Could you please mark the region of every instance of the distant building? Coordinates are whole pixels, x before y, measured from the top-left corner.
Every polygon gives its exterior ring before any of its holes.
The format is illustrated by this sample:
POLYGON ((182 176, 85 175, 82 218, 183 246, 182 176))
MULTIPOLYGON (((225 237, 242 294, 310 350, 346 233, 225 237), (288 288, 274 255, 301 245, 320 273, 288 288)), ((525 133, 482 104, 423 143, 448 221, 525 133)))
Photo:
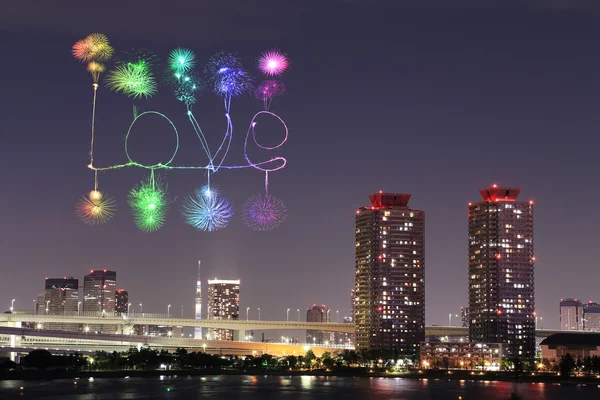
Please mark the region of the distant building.
MULTIPOLYGON (((330 322, 330 314, 328 308, 324 305, 317 306, 313 304, 311 308, 307 310, 306 317, 306 322, 317 322, 321 323, 330 322)), ((329 341, 329 337, 327 337, 324 331, 318 330, 306 330, 306 342, 310 344, 324 344, 325 341, 329 341)))
POLYGON ((583 306, 583 317, 584 331, 593 332, 600 332, 600 304, 591 302, 583 306))
POLYGON ((468 204, 468 260, 469 312, 469 341, 476 343, 502 343, 504 354, 511 359, 520 358, 533 363, 535 355, 535 319, 534 286, 533 201, 518 201, 521 189, 494 186, 481 190, 482 201, 468 204))
POLYGON ((555 362, 559 361, 564 355, 569 354, 576 360, 578 359, 583 360, 585 357, 600 356, 600 334, 588 333, 569 333, 565 332, 551 335, 546 338, 540 343, 542 360, 546 361, 555 362))
POLYGON ((357 209, 355 219, 355 274, 354 303, 355 338, 357 349, 379 350, 384 349, 394 350, 399 355, 412 356, 418 353, 419 345, 425 338, 425 224, 423 211, 410 209, 408 205, 411 194, 389 193, 380 192, 369 196, 371 205, 357 209))
POLYGON ((467 328, 469 327, 469 308, 467 307, 461 307, 461 319, 462 327, 467 328))
POLYGON ((42 315, 47 314, 46 308, 45 297, 45 291, 38 295, 36 303, 36 309, 35 313, 39 315, 42 315))
POLYGON ((128 306, 129 302, 128 295, 128 291, 121 289, 120 289, 116 291, 115 298, 115 312, 118 314, 126 314, 128 311, 128 306))
MULTIPOLYGON (((83 312, 89 316, 114 316, 116 308, 116 272, 108 270, 92 270, 89 274, 84 277, 83 300, 83 312)), ((94 324, 89 326, 84 326, 84 330, 94 332, 114 333, 118 330, 117 326, 109 325, 94 324)))
MULTIPOLYGON (((239 320, 240 285, 240 280, 221 280, 216 278, 208 281, 207 319, 226 319, 239 320)), ((240 340, 240 338, 234 338, 232 330, 222 329, 209 329, 207 333, 207 338, 214 340, 240 340)))
MULTIPOLYGON (((354 334, 352 333, 348 333, 336 332, 334 333, 333 334, 333 338, 332 343, 337 345, 354 346, 354 334)), ((343 319, 343 323, 345 323, 352 324, 353 322, 352 317, 344 317, 343 319)))
POLYGON ((89 274, 84 277, 83 300, 83 311, 87 314, 94 313, 110 315, 114 315, 116 302, 116 272, 108 270, 92 270, 89 274))
POLYGON ((561 299, 560 304, 560 330, 565 331, 579 331, 583 330, 583 309, 582 304, 580 300, 571 298, 561 299))
MULTIPOLYGON (((78 280, 72 277, 66 277, 62 278, 46 278, 45 282, 44 299, 44 313, 47 315, 59 315, 70 316, 77 315, 78 311, 78 280)), ((44 329, 69 330, 77 330, 77 324, 51 323, 45 323, 44 329)))
POLYGON ((425 369, 474 369, 496 371, 500 370, 500 363, 503 357, 503 345, 498 343, 480 343, 458 342, 422 342, 420 348, 420 353, 421 367, 425 369))

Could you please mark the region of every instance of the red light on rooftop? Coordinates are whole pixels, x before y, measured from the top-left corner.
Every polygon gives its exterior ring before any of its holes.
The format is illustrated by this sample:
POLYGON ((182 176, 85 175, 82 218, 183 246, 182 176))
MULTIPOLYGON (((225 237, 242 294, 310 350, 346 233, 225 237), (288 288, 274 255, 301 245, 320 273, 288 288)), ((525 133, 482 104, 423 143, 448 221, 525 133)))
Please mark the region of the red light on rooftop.
POLYGON ((498 187, 497 184, 493 184, 492 186, 493 188, 497 188, 498 187))
POLYGON ((536 312, 534 310, 533 315, 534 316, 536 316, 536 312))
POLYGON ((534 203, 533 199, 532 201, 531 199, 529 202, 530 205, 533 205, 534 203))
POLYGON ((360 210, 356 210, 356 214, 360 214, 360 210))
POLYGON ((536 261, 536 257, 534 255, 532 258, 532 261, 536 261))
POLYGON ((469 201, 468 206, 472 206, 472 203, 470 202, 469 201))
POLYGON ((106 269, 103 270, 106 274, 107 270, 106 269))
POLYGON ((384 192, 382 191, 381 189, 379 192, 380 194, 384 192))

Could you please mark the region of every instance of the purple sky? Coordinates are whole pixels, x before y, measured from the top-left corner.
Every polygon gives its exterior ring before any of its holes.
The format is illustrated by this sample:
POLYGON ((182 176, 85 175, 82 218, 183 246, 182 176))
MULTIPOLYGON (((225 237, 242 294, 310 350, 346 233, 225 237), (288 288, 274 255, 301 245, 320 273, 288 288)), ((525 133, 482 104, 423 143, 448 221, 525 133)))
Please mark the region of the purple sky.
MULTIPOLYGON (((478 190, 492 183, 523 188, 522 199, 535 199, 536 305, 545 327, 558 327, 558 302, 562 296, 600 301, 597 243, 600 223, 598 173, 600 82, 600 13, 593 1, 522 1, 499 8, 487 7, 485 1, 460 1, 461 7, 439 7, 445 1, 393 2, 404 6, 383 6, 377 1, 263 1, 260 7, 241 1, 212 2, 220 5, 158 6, 156 1, 84 5, 78 1, 64 1, 64 9, 43 1, 19 1, 0 10, 0 44, 2 51, 0 99, 0 308, 8 308, 15 297, 17 309, 31 308, 45 277, 75 276, 81 280, 91 267, 117 270, 118 287, 129 290, 132 303, 144 302, 144 311, 166 312, 167 303, 191 316, 197 259, 203 260, 204 278, 241 279, 241 309, 260 307, 263 319, 285 319, 286 308, 305 310, 315 302, 347 315, 354 273, 354 209, 367 204, 369 194, 378 190, 412 193, 411 207, 426 210, 426 323, 443 324, 467 302, 467 202, 480 200, 478 190), (127 191, 146 175, 144 171, 132 169, 101 174, 101 188, 117 197, 118 215, 105 226, 90 229, 74 217, 74 205, 80 195, 92 188, 92 174, 86 169, 91 105, 91 81, 83 66, 70 57, 70 46, 78 39, 94 31, 105 32, 118 50, 145 46, 163 57, 175 46, 193 47, 201 61, 220 50, 238 52, 252 71, 254 59, 264 48, 277 47, 291 55, 293 65, 285 79, 289 92, 272 106, 289 124, 291 137, 280 153, 288 158, 288 168, 270 175, 271 192, 286 201, 290 217, 285 225, 272 232, 252 232, 242 224, 239 212, 227 229, 213 233, 197 232, 184 223, 178 211, 182 197, 205 182, 201 173, 191 171, 169 172, 166 177, 174 202, 163 229, 150 235, 136 230, 126 203, 127 191)), ((96 164, 105 165, 124 161, 123 138, 131 117, 132 100, 100 88, 98 102, 96 164)), ((139 108, 160 110, 175 120, 182 138, 181 163, 197 160, 202 154, 181 105, 164 89, 150 101, 136 101, 139 108)), ((263 186, 259 171, 220 172, 213 179, 237 206, 263 186)), ((233 103, 234 142, 229 161, 241 164, 244 128, 260 103, 247 97, 233 103)), ((150 121, 136 148, 140 158, 164 157, 172 138, 150 121)), ((208 93, 194 109, 214 143, 222 131, 222 108, 217 98, 208 93)))

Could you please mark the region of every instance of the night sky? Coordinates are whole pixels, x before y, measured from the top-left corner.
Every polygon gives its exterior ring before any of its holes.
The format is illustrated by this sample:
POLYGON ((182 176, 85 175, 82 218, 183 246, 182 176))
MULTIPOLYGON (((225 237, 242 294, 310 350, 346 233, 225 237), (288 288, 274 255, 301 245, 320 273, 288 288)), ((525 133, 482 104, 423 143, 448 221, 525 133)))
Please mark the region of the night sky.
MULTIPOLYGON (((536 305, 545 327, 558 327, 558 302, 562 296, 600 301, 598 249, 600 146, 600 8, 591 1, 457 1, 455 7, 442 6, 449 1, 370 1, 204 1, 186 5, 156 1, 134 2, 54 2, 25 0, 0 4, 0 77, 0 309, 7 309, 14 297, 17 309, 31 309, 46 277, 73 276, 80 279, 92 268, 117 270, 118 287, 129 290, 131 303, 143 303, 145 312, 166 312, 167 303, 177 315, 183 303, 185 315, 192 316, 197 259, 203 260, 203 278, 241 279, 241 318, 249 305, 253 319, 259 306, 263 319, 285 319, 287 308, 303 310, 317 302, 348 316, 354 275, 354 209, 368 204, 368 195, 378 190, 412 193, 411 207, 426 211, 426 324, 448 324, 448 316, 467 304, 467 202, 480 200, 478 190, 494 183, 522 188, 522 200, 535 199, 536 305), (201 171, 176 171, 165 174, 173 200, 164 229, 148 235, 136 229, 126 202, 127 191, 147 174, 134 168, 100 174, 100 188, 118 199, 117 217, 104 226, 92 228, 75 219, 74 206, 79 196, 92 189, 93 175, 87 168, 92 87, 86 68, 70 56, 73 42, 95 31, 106 33, 117 51, 145 46, 164 58, 174 46, 192 47, 201 61, 220 50, 237 52, 254 74, 254 58, 265 48, 277 47, 291 55, 293 65, 284 77, 289 93, 273 102, 273 108, 290 126, 290 139, 279 152, 289 160, 285 170, 270 174, 270 192, 286 201, 290 218, 279 230, 255 233, 244 226, 238 213, 228 228, 214 233, 199 232, 184 223, 178 211, 182 197, 206 181, 201 171)), ((124 162, 123 139, 131 119, 132 100, 101 87, 98 92, 96 165, 124 162)), ((159 110, 173 119, 181 134, 180 163, 205 162, 182 105, 164 87, 152 100, 134 102, 141 110, 159 110)), ((221 170, 212 179, 239 208, 250 194, 263 190, 263 174, 253 170, 230 172, 221 170)), ((164 159, 172 147, 172 134, 150 118, 137 132, 135 154, 144 160, 164 159)), ((248 96, 233 102, 234 143, 227 162, 242 163, 245 128, 261 104, 248 96)), ((221 102, 208 92, 194 109, 212 143, 217 142, 224 128, 221 102)), ((264 130, 265 142, 276 143, 280 130, 264 130)))

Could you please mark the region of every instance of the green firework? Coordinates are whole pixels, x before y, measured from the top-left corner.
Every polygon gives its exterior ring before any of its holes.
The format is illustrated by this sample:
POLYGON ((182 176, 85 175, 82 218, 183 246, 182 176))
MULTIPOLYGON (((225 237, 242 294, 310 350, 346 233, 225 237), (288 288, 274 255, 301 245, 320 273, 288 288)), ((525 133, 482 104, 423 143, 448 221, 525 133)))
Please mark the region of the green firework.
POLYGON ((152 232, 158 230, 163 226, 166 219, 166 214, 168 205, 167 196, 167 189, 152 173, 150 177, 144 180, 130 191, 128 200, 129 204, 132 209, 135 223, 140 230, 147 232, 152 232))
POLYGON ((171 70, 177 73, 182 73, 190 71, 194 67, 196 63, 195 58, 195 54, 191 50, 184 48, 176 48, 170 52, 169 57, 169 66, 171 70))
POLYGON ((153 96, 157 90, 157 83, 150 66, 147 62, 141 60, 135 63, 128 63, 117 66, 115 70, 110 71, 107 77, 107 85, 112 91, 121 92, 130 97, 136 98, 145 97, 147 98, 153 96))

